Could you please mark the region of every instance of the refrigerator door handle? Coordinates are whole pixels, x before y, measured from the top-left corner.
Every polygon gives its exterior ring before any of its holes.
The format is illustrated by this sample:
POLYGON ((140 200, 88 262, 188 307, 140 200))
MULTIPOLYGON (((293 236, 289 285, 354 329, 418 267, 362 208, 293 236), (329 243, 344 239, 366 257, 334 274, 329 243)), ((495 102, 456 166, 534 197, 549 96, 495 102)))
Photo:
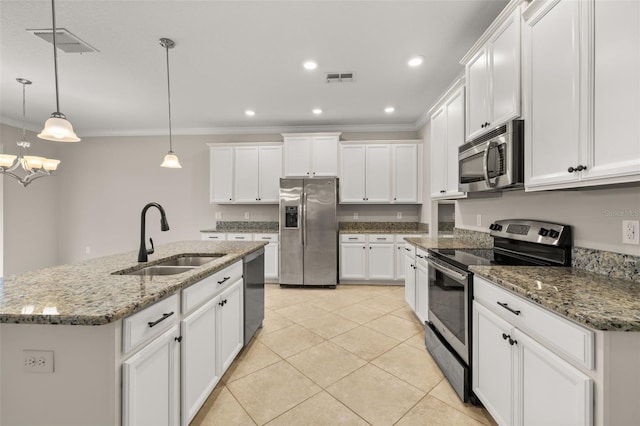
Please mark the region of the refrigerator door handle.
POLYGON ((302 243, 303 247, 306 245, 307 235, 306 217, 307 213, 307 193, 303 191, 302 198, 302 217, 300 222, 302 226, 302 243))

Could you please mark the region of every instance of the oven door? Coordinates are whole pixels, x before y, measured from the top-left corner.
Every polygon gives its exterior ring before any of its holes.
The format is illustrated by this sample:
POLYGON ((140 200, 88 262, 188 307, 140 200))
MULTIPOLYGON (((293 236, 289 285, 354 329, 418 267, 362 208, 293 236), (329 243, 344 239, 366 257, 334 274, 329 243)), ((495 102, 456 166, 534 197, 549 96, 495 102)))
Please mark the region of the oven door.
POLYGON ((429 267, 428 276, 428 318, 435 328, 465 362, 469 364, 469 291, 471 274, 432 258, 427 258, 429 267))
MULTIPOLYGON (((462 192, 469 192, 493 190, 511 183, 511 179, 506 175, 508 171, 506 161, 508 157, 507 152, 508 145, 504 142, 497 142, 495 139, 471 148, 464 152, 459 154, 459 190, 462 192)), ((501 140, 505 140, 505 136, 501 136, 501 140)))

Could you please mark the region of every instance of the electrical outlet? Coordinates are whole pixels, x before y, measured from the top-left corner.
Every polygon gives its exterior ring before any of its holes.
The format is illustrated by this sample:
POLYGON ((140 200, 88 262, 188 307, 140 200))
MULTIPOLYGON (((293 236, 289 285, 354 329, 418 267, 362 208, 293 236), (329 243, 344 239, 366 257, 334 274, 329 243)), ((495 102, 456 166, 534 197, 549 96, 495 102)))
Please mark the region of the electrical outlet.
POLYGON ((250 219, 250 212, 246 211, 248 212, 244 212, 244 219, 248 219, 246 220, 250 219))
POLYGON ((54 369, 54 351, 45 351, 23 350, 23 371, 31 373, 53 373, 54 369))
POLYGON ((359 216, 358 213, 359 212, 354 212, 353 215, 353 219, 356 220, 357 220, 359 216))
POLYGON ((625 244, 640 244, 640 238, 639 231, 640 221, 635 220, 622 220, 622 227, 623 231, 622 242, 625 244))
POLYGON ((216 212, 215 213, 215 219, 222 219, 223 215, 222 217, 222 212, 218 212, 220 211, 216 212))
POLYGON ((476 217, 476 224, 478 227, 482 226, 482 219, 481 214, 477 214, 476 217))
POLYGON ((402 219, 402 212, 397 212, 397 219, 402 219))
POLYGON ((91 252, 91 248, 90 246, 86 246, 85 249, 85 254, 90 254, 91 252))

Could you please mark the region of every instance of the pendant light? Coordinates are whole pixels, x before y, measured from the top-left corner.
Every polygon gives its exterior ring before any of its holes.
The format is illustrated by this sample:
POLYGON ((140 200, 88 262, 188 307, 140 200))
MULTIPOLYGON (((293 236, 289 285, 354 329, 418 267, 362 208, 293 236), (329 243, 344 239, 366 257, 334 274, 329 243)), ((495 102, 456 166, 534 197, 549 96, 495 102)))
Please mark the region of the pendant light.
POLYGON ((56 34, 57 32, 55 16, 55 0, 51 0, 52 8, 53 33, 52 33, 54 57, 55 84, 56 96, 56 111, 52 113, 50 118, 45 123, 44 129, 37 136, 42 139, 61 142, 79 142, 81 139, 76 135, 70 122, 66 120, 66 116, 60 112, 59 101, 58 78, 57 55, 56 34))
POLYGON ((24 188, 34 180, 46 176, 50 176, 57 168, 60 161, 55 159, 48 159, 43 157, 27 155, 31 144, 26 138, 26 100, 25 87, 33 82, 23 78, 17 78, 16 81, 22 85, 22 111, 23 123, 22 136, 21 140, 17 142, 19 149, 19 155, 0 154, 0 174, 15 178, 24 188))
POLYGON ((175 48, 175 44, 173 40, 166 38, 161 38, 159 41, 161 46, 166 50, 167 77, 168 97, 169 136, 170 148, 167 154, 165 155, 164 160, 161 165, 161 167, 170 168, 182 168, 179 162, 177 155, 173 152, 172 147, 172 139, 171 116, 171 97, 170 84, 169 61, 169 49, 175 48))

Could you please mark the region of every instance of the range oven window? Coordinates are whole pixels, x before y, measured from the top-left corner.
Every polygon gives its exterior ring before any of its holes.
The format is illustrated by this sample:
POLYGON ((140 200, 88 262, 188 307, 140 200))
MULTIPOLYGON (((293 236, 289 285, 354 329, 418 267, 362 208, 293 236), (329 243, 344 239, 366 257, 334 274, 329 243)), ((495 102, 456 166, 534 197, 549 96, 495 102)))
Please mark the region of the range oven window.
POLYGON ((467 308, 466 305, 466 294, 465 290, 466 284, 457 281, 434 268, 429 268, 429 302, 430 314, 433 313, 438 319, 463 345, 467 345, 466 338, 466 331, 467 321, 465 313, 467 308))

